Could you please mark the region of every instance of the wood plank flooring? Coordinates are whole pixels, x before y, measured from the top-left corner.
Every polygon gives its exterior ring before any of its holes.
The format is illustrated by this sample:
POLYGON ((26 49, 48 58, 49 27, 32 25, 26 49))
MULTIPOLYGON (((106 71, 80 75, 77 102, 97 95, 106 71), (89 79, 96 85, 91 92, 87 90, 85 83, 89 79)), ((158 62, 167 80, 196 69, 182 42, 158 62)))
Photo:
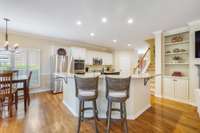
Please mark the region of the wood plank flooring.
MULTIPOLYGON (((62 101, 62 94, 54 95, 46 92, 46 93, 35 94, 31 96, 31 104, 26 115, 24 114, 23 107, 23 103, 20 103, 18 111, 13 113, 15 113, 14 118, 6 118, 0 119, 0 133, 76 133, 77 120, 63 104, 62 101)), ((196 108, 192 106, 171 101, 152 97, 151 101, 152 103, 152 107, 142 114, 140 117, 133 121, 128 121, 129 133, 200 133, 200 119, 196 111, 196 108)), ((87 121, 82 123, 81 130, 82 133, 94 133, 93 121, 87 121)), ((112 123, 111 132, 114 133, 123 133, 120 122, 117 121, 112 123)), ((104 133, 106 126, 105 120, 98 121, 98 126, 100 133, 104 133)), ((5 117, 7 114, 4 114, 5 117)))

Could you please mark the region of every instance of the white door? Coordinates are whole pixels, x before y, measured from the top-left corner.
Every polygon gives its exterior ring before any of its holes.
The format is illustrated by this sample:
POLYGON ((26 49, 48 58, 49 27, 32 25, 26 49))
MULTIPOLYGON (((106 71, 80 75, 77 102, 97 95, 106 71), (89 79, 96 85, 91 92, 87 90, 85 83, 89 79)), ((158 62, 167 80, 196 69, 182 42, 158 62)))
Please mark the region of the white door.
POLYGON ((163 96, 166 98, 173 99, 174 97, 174 88, 173 81, 171 77, 164 77, 163 80, 163 96))
POLYGON ((112 65, 113 63, 112 55, 113 54, 104 52, 103 55, 103 65, 112 65))
POLYGON ((187 101, 188 99, 188 80, 186 79, 174 79, 174 87, 175 99, 179 100, 180 101, 187 101))
POLYGON ((119 67, 121 71, 122 74, 130 74, 131 62, 130 58, 126 56, 121 55, 119 58, 119 67))

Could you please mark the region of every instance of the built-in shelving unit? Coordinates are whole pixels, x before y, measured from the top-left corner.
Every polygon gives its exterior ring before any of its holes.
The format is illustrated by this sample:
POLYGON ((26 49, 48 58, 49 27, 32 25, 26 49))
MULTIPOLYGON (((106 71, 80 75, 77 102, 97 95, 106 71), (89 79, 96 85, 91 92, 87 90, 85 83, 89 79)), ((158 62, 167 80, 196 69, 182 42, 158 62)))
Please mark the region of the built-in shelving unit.
POLYGON ((189 42, 189 32, 183 32, 179 33, 167 35, 164 35, 164 75, 168 75, 171 76, 174 74, 172 73, 178 72, 182 74, 182 76, 187 77, 189 74, 189 42))
POLYGON ((180 30, 182 31, 170 32, 164 33, 163 40, 163 50, 162 48, 163 56, 163 68, 162 73, 163 71, 162 94, 164 98, 166 98, 186 103, 188 103, 189 95, 189 66, 190 68, 189 59, 189 50, 190 42, 189 35, 190 37, 189 30, 183 30, 185 31, 180 30))

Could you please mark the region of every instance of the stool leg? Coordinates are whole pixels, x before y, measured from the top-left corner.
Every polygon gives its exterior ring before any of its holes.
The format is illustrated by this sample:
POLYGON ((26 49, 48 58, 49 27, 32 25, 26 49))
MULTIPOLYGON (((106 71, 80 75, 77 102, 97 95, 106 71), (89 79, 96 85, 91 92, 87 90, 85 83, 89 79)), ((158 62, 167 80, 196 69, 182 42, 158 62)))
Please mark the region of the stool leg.
POLYGON ((106 124, 108 124, 108 117, 109 105, 109 101, 107 103, 107 107, 106 116, 107 120, 106 118, 106 124))
POLYGON ((97 112, 95 114, 98 121, 99 121, 98 114, 97 105, 95 100, 94 103, 95 112, 97 112))
POLYGON ((81 120, 84 121, 84 103, 86 102, 82 101, 81 108, 81 120))
POLYGON ((126 104, 127 103, 123 102, 123 106, 124 120, 124 129, 125 133, 128 133, 128 126, 127 121, 127 117, 126 112, 127 114, 126 109, 126 104))
POLYGON ((120 103, 120 110, 121 122, 121 126, 123 126, 124 120, 124 115, 122 114, 124 114, 123 110, 123 106, 121 101, 120 103))
POLYGON ((107 117, 108 120, 107 129, 106 133, 110 133, 110 129, 111 119, 111 114, 112 110, 111 112, 112 108, 112 101, 109 100, 108 113, 108 119, 107 117))
POLYGON ((78 118, 79 116, 78 120, 78 124, 77 133, 80 133, 81 121, 81 112, 82 100, 80 100, 79 103, 79 114, 78 118))
POLYGON ((96 133, 98 133, 97 121, 95 120, 97 120, 96 113, 96 107, 95 109, 96 105, 96 103, 97 102, 93 101, 93 109, 94 121, 96 133))

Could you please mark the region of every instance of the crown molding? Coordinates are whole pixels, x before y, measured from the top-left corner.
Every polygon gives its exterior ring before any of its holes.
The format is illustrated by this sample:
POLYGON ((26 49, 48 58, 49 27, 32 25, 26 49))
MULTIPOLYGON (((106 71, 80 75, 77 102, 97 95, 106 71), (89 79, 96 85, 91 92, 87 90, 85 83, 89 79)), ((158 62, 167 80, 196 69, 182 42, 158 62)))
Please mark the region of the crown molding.
MULTIPOLYGON (((28 37, 33 39, 37 39, 49 41, 55 42, 55 44, 58 43, 60 43, 67 46, 73 46, 86 48, 92 50, 106 51, 111 52, 113 51, 113 48, 109 47, 102 46, 98 45, 85 42, 81 41, 73 40, 69 40, 62 38, 51 37, 37 34, 30 33, 17 31, 15 30, 10 29, 9 32, 9 34, 12 34, 18 36, 28 37)), ((0 28, 0 33, 3 33, 4 28, 0 28)))
POLYGON ((200 20, 194 20, 196 21, 192 21, 187 24, 190 26, 195 26, 200 25, 200 20))
POLYGON ((155 35, 162 34, 163 31, 162 30, 159 30, 152 33, 155 35))

